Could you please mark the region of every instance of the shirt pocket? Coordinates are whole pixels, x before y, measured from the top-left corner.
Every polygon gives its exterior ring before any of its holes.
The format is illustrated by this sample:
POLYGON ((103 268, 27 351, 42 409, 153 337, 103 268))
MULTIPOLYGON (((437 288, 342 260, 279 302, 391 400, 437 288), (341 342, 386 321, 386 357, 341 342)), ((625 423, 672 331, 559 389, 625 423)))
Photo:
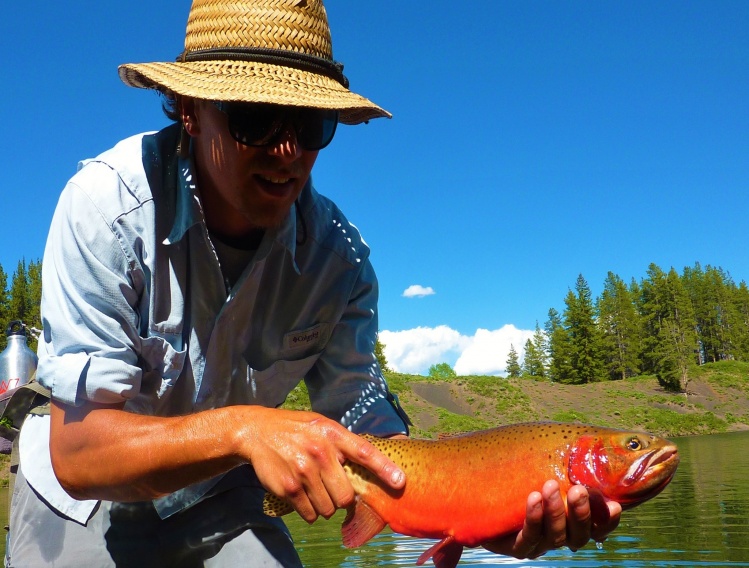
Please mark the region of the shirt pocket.
POLYGON ((248 376, 252 391, 252 396, 257 404, 270 407, 280 406, 285 401, 288 394, 307 374, 321 354, 317 353, 297 360, 281 360, 277 361, 264 370, 258 370, 248 367, 248 376))

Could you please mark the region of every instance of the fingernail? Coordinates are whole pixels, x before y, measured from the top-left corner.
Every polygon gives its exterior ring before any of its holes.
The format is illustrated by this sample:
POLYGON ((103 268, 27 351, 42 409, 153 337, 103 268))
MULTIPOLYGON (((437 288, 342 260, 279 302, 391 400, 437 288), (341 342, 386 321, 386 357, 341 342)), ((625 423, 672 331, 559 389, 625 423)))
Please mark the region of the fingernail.
POLYGON ((394 484, 399 484, 403 481, 404 477, 404 473, 400 470, 397 470, 392 473, 391 478, 391 479, 394 484))

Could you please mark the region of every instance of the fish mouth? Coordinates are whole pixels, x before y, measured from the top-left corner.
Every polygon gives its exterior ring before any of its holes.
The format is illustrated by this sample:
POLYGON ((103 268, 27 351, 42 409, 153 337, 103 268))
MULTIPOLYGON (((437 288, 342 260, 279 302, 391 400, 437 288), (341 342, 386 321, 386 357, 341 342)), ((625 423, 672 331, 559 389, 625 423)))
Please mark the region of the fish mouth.
POLYGON ((637 460, 630 467, 626 475, 622 478, 621 485, 627 487, 626 497, 620 496, 620 502, 625 509, 638 503, 648 500, 661 492, 670 482, 674 475, 680 459, 675 445, 667 445, 660 449, 648 453, 637 460))
POLYGON ((656 451, 649 452, 634 462, 630 467, 622 480, 622 484, 626 486, 630 486, 647 477, 653 477, 665 472, 669 473, 669 481, 679 462, 678 451, 676 445, 668 445, 656 451))
POLYGON ((663 463, 662 468, 667 464, 675 466, 678 465, 679 459, 677 447, 674 445, 668 445, 655 453, 650 463, 650 467, 653 467, 663 463))

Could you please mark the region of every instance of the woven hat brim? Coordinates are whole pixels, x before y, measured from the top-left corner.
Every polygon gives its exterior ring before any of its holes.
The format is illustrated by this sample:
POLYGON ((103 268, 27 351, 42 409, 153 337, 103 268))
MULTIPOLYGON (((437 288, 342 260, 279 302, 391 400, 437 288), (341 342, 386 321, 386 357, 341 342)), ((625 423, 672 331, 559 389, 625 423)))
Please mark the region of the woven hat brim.
POLYGON ((205 62, 188 62, 125 64, 119 67, 119 76, 125 84, 136 88, 166 89, 179 95, 203 99, 275 104, 340 110, 340 122, 346 124, 358 124, 379 117, 393 117, 390 113, 363 97, 346 89, 337 81, 323 75, 277 65, 238 61, 209 61, 205 62))

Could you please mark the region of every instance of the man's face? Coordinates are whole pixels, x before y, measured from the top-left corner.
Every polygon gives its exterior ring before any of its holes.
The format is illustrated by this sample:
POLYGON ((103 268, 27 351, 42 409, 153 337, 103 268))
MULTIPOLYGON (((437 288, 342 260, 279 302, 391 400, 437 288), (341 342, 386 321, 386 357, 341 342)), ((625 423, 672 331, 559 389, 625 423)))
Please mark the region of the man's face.
POLYGON ((260 229, 275 227, 281 224, 309 178, 319 151, 306 151, 299 145, 294 128, 287 126, 277 140, 268 146, 256 147, 246 146, 234 140, 228 130, 228 117, 209 101, 185 99, 183 103, 183 118, 189 133, 193 138, 195 162, 202 201, 209 229, 221 236, 235 239, 244 237, 260 229))

